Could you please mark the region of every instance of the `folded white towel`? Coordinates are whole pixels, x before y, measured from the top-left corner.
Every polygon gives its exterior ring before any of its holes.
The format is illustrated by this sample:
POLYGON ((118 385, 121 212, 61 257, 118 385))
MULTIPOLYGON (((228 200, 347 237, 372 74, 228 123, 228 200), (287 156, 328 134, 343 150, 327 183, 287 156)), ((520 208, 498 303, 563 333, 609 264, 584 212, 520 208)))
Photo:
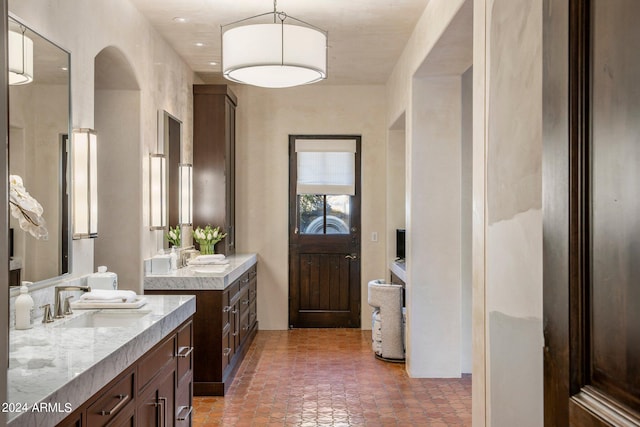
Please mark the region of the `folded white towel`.
POLYGON ((113 298, 115 299, 111 299, 89 300, 81 300, 77 301, 77 305, 86 305, 99 303, 102 304, 130 303, 136 301, 134 300, 126 300, 122 298, 113 298))
POLYGON ((127 290, 111 290, 97 289, 83 294, 79 299, 86 302, 134 302, 137 296, 135 292, 127 290))
POLYGON ((200 260, 196 258, 196 259, 191 260, 187 263, 190 265, 224 265, 229 264, 229 260, 225 259, 218 259, 204 260, 200 260))
POLYGON ((209 255, 200 255, 194 258, 195 260, 202 261, 222 260, 226 259, 224 254, 211 254, 209 255))

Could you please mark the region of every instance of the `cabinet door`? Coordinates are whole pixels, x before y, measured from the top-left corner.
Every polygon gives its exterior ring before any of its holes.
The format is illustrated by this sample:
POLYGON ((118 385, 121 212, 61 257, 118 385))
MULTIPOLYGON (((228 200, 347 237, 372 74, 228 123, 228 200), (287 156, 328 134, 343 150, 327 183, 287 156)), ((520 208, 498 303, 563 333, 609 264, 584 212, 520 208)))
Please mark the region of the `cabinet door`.
POLYGON ((193 346, 192 342, 193 328, 193 322, 189 322, 179 330, 177 334, 177 364, 178 368, 177 372, 178 376, 178 382, 180 382, 184 377, 192 372, 193 366, 193 346))
POLYGON ((175 370, 171 370, 165 375, 161 375, 148 386, 144 394, 140 396, 137 411, 137 423, 141 426, 156 426, 169 427, 174 426, 175 414, 175 393, 176 389, 175 374, 175 370))
POLYGON ((83 417, 83 411, 77 411, 68 417, 59 424, 58 423, 57 427, 83 427, 83 421, 82 423, 83 417))

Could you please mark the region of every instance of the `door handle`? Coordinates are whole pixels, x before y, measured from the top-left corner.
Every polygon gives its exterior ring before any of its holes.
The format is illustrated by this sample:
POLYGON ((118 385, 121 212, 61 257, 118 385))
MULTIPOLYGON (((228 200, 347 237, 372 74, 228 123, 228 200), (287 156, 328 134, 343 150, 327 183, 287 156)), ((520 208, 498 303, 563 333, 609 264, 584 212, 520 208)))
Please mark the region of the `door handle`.
POLYGON ((345 256, 345 259, 350 259, 352 260, 357 259, 357 255, 355 254, 349 254, 345 256))

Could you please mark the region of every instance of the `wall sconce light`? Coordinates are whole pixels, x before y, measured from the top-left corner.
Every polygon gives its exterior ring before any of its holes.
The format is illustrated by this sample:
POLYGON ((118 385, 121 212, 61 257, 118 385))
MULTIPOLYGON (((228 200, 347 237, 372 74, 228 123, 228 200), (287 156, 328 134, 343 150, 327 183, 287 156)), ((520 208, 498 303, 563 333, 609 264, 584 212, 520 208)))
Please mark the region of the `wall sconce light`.
POLYGON ((97 187, 97 136, 94 130, 88 129, 73 129, 72 153, 72 160, 73 190, 72 194, 73 224, 73 239, 92 238, 97 237, 98 202, 97 187))
POLYGON ((26 28, 21 25, 21 33, 14 31, 9 31, 8 48, 9 78, 9 85, 15 85, 26 84, 33 81, 33 72, 34 68, 33 57, 33 41, 25 35, 26 28))
POLYGON ((179 214, 179 221, 181 225, 192 225, 192 164, 179 164, 179 171, 180 180, 179 185, 179 201, 180 205, 179 214))
POLYGON ((166 195, 166 156, 163 154, 150 154, 150 230, 157 230, 166 228, 166 206, 167 202, 166 195))

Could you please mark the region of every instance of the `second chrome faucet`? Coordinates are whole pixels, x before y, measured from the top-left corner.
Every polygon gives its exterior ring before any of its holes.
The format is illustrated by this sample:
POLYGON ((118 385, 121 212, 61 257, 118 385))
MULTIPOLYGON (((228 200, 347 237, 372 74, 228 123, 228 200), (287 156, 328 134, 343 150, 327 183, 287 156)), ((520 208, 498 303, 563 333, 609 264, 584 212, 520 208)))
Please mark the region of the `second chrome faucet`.
POLYGON ((71 310, 68 304, 69 297, 63 301, 62 301, 60 293, 64 291, 77 291, 90 292, 91 288, 88 286, 55 286, 55 304, 54 308, 55 318, 63 318, 65 314, 72 314, 71 310))

